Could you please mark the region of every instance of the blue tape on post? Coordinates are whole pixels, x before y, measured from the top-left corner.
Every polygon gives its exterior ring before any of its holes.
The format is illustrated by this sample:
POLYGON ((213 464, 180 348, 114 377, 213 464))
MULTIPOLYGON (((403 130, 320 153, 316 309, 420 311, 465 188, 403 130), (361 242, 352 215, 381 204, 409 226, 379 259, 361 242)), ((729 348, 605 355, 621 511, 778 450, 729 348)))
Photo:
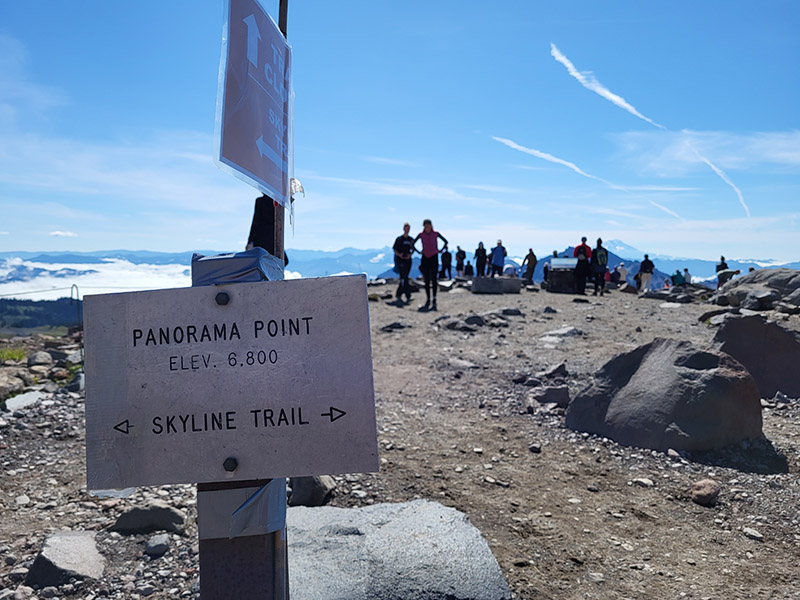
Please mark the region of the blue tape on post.
POLYGON ((239 536, 245 531, 254 527, 258 528, 264 535, 284 529, 286 520, 286 481, 283 477, 271 481, 266 485, 262 487, 238 508, 233 513, 231 517, 229 538, 234 538, 239 536))
POLYGON ((284 272, 284 262, 269 253, 260 246, 243 252, 206 256, 194 254, 192 258, 192 287, 244 282, 269 281, 283 280, 284 272))

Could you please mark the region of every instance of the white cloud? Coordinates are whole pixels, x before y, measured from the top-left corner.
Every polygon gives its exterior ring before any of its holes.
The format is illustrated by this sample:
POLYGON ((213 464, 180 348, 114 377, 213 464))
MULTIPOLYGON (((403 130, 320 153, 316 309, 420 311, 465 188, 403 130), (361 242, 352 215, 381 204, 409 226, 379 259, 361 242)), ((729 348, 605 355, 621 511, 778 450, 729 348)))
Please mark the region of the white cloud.
POLYGON ((48 234, 53 237, 79 237, 76 233, 68 231, 53 231, 48 234))
POLYGON ((33 269, 42 269, 48 272, 30 281, 0 283, 0 297, 16 297, 36 300, 55 299, 67 296, 72 285, 77 284, 81 298, 86 295, 183 287, 191 287, 190 265, 164 265, 134 264, 124 260, 111 260, 96 264, 70 264, 66 263, 52 264, 17 260, 12 266, 26 266, 33 269), (73 269, 77 271, 96 271, 69 277, 58 277, 50 273, 63 269, 73 269))
POLYGON ((586 88, 592 91, 633 115, 661 129, 667 129, 659 124, 642 114, 622 97, 612 92, 598 81, 591 71, 579 72, 570 60, 564 55, 560 51, 555 45, 551 43, 551 55, 560 63, 565 66, 569 74, 582 84, 586 88))

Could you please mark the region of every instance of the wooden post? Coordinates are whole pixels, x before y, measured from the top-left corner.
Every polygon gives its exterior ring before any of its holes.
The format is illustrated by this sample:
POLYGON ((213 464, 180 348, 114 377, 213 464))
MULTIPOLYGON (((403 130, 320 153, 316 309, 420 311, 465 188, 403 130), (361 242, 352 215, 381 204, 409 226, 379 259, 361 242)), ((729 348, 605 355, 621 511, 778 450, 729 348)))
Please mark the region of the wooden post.
MULTIPOLYGON (((273 254, 279 259, 284 259, 284 220, 285 208, 275 201, 274 206, 274 250, 273 254)), ((288 0, 280 0, 279 7, 279 18, 278 22, 279 28, 284 37, 288 39, 287 33, 288 11, 288 0)), ((291 184, 289 196, 291 199, 291 184)))
MULTIPOLYGON (((270 534, 233 538, 199 539, 200 583, 200 600, 254 599, 275 600, 289 600, 288 556, 285 523, 283 529, 270 534)), ((284 207, 274 201, 274 224, 272 253, 276 258, 284 260, 284 207)), ((198 506, 203 493, 208 501, 214 502, 213 492, 241 488, 243 483, 251 484, 255 482, 198 484, 198 506)), ((279 29, 286 38, 287 27, 288 0, 280 0, 279 11, 279 29)), ((258 485, 266 485, 270 480, 265 480, 258 485)))

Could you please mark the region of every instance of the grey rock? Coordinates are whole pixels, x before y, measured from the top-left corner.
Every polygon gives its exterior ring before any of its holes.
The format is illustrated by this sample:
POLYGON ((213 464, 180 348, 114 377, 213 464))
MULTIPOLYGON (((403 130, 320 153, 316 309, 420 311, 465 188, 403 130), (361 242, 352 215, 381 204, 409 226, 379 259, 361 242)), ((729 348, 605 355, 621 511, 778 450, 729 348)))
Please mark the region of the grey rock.
POLYGON ((153 501, 143 506, 130 508, 120 515, 115 523, 110 529, 126 535, 151 533, 157 531, 163 531, 179 533, 183 533, 185 518, 182 512, 160 501, 153 501))
POLYGON ((763 535, 758 531, 752 528, 748 527, 742 527, 742 531, 746 537, 760 542, 764 540, 763 535))
POLYGON ((530 394, 529 402, 536 402, 542 404, 554 403, 559 407, 564 408, 568 406, 570 399, 569 390, 567 386, 559 386, 555 387, 544 387, 538 388, 530 394))
POLYGON ((501 278, 478 277, 473 279, 471 287, 471 292, 475 294, 504 294, 504 287, 501 278))
POLYGON ((12 374, 3 370, 0 370, 0 400, 6 399, 11 395, 21 392, 24 388, 25 384, 23 380, 15 374, 12 374))
POLYGON ((561 363, 544 371, 537 373, 535 377, 542 379, 546 379, 560 377, 564 377, 568 376, 568 372, 565 363, 561 363))
POLYGON ((582 335, 582 331, 573 326, 565 326, 558 329, 549 331, 544 334, 544 336, 557 337, 567 337, 578 336, 582 335))
POLYGON ((82 392, 85 387, 85 376, 83 372, 77 372, 66 388, 66 390, 72 392, 82 392))
POLYGON ((77 365, 83 363, 84 359, 83 350, 81 350, 68 354, 64 360, 67 365, 72 366, 77 365))
POLYGON ((18 410, 23 410, 36 404, 41 401, 45 394, 40 391, 31 391, 6 399, 6 409, 12 412, 18 410))
POLYGON ((79 579, 98 579, 102 576, 105 566, 105 560, 97 550, 94 533, 79 531, 62 531, 49 536, 45 541, 41 551, 32 564, 27 574, 26 584, 35 587, 57 586, 68 583, 72 578, 79 579))
POLYGON ((522 287, 522 280, 518 278, 514 277, 501 277, 500 280, 502 284, 502 289, 504 294, 520 294, 522 287))
POLYGON ((406 324, 398 321, 387 324, 379 329, 383 332, 390 333, 397 330, 401 330, 411 326, 406 324))
POLYGON ((729 316, 721 324, 714 338, 714 344, 717 349, 730 355, 745 366, 753 377, 762 398, 772 398, 779 390, 791 397, 800 397, 800 379, 797 375, 797 368, 800 363, 800 336, 796 333, 766 320, 761 315, 756 316, 729 316))
POLYGON ((522 312, 519 308, 515 308, 507 307, 501 309, 501 314, 505 315, 506 316, 524 316, 522 312))
POLYGON ((7 589, 0 590, 0 600, 9 600, 14 597, 15 592, 9 588, 5 588, 7 589))
POLYGON ((622 444, 660 450, 705 450, 716 449, 746 439, 763 437, 760 398, 755 382, 745 368, 732 357, 719 351, 698 349, 690 343, 658 338, 652 342, 616 357, 604 365, 595 375, 593 383, 579 393, 570 403, 566 412, 566 425, 571 429, 593 433, 610 438, 622 444))
POLYGON ((157 558, 163 556, 169 548, 170 544, 169 535, 164 533, 153 536, 147 540, 145 548, 145 553, 152 558, 157 558))
POLYGON ((547 306, 543 309, 543 313, 548 314, 556 314, 558 311, 555 309, 549 306, 547 306))
POLYGON ((298 477, 290 478, 291 493, 288 502, 289 506, 306 506, 311 507, 322 506, 330 502, 336 487, 335 481, 331 476, 324 475, 322 476, 298 477))
POLYGON ((477 369, 478 365, 467 360, 454 357, 448 359, 449 366, 459 369, 477 369))
POLYGON ((462 320, 455 318, 454 318, 443 321, 443 326, 449 330, 467 332, 474 332, 478 330, 473 326, 469 325, 462 320))
POLYGON ((487 324, 483 317, 476 315, 470 315, 464 319, 464 322, 470 325, 479 326, 484 326, 487 324))
POLYGON ((756 300, 762 299, 764 303, 773 302, 790 296, 800 288, 800 271, 785 268, 777 269, 760 269, 752 272, 730 281, 721 289, 717 291, 715 300, 718 304, 736 306, 742 305, 748 296, 756 300))
POLYGON ((419 500, 400 504, 379 504, 357 509, 293 507, 288 510, 287 517, 292 600, 395 600, 402 599, 429 600, 502 600, 511 598, 511 593, 499 567, 485 540, 464 514, 433 502, 419 500))
POLYGON ((35 600, 36 598, 34 589, 30 587, 25 585, 20 585, 14 592, 13 600, 35 600))
POLYGON ((27 363, 28 367, 40 365, 51 365, 54 361, 52 355, 48 352, 43 351, 39 351, 32 354, 28 357, 27 363))

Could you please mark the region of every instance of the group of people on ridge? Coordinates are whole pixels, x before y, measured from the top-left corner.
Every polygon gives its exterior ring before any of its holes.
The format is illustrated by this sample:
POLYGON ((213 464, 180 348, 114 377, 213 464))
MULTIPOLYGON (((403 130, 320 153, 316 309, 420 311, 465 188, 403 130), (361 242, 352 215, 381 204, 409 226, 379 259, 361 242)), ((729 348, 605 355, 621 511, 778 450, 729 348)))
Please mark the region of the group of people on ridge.
MULTIPOLYGON (((424 281, 426 301, 420 310, 437 310, 438 278, 452 278, 452 255, 448 249, 448 241, 443 235, 434 229, 430 219, 424 219, 423 230, 413 239, 410 235, 410 225, 407 221, 403 226, 403 234, 396 238, 393 248, 395 256, 395 269, 398 273, 399 283, 396 295, 396 301, 409 303, 411 298, 410 274, 412 263, 412 256, 414 252, 422 254, 420 268, 424 281), (439 268, 439 254, 442 255, 441 272, 439 268), (422 244, 421 250, 416 245, 418 240, 422 244), (439 239, 443 244, 440 248, 439 239)), ((502 275, 507 251, 499 238, 496 246, 488 252, 481 241, 474 254, 476 263, 475 268, 466 258, 466 252, 458 245, 455 256, 457 277, 478 277, 502 275)), ((531 277, 536 258, 533 254, 533 267, 529 266, 531 277)))
MULTIPOLYGON (((410 223, 403 224, 403 234, 396 238, 393 248, 395 256, 395 270, 399 276, 399 283, 396 293, 397 303, 410 303, 412 288, 410 282, 412 262, 412 255, 416 252, 421 255, 420 268, 424 281, 426 300, 420 311, 437 310, 438 278, 452 279, 452 255, 448 248, 448 240, 433 228, 431 219, 424 219, 422 231, 412 238, 410 234, 410 223), (439 254, 443 256, 439 269, 439 254), (421 249, 417 247, 417 241, 421 242, 421 249)), ((592 249, 587 243, 587 237, 581 237, 581 243, 572 250, 576 263, 574 268, 575 290, 577 294, 586 295, 587 279, 594 283, 593 295, 604 296, 607 281, 626 283, 628 272, 624 263, 620 263, 611 274, 608 267, 609 254, 601 238, 597 239, 596 246, 592 249)), ((488 251, 481 241, 474 253, 475 267, 466 259, 467 253, 458 245, 455 255, 457 277, 478 277, 502 275, 508 253, 499 238, 496 245, 488 251)), ((641 293, 652 290, 652 281, 655 265, 646 253, 634 278, 641 293)), ((533 277, 538 261, 534 249, 530 248, 520 267, 524 270, 523 281, 529 285, 533 283, 533 277)), ((679 285, 693 283, 689 270, 685 267, 682 274, 678 269, 668 280, 666 284, 679 285)), ((722 256, 717 269, 721 283, 733 276, 722 256)), ((547 281, 548 269, 546 263, 544 276, 547 281)), ((558 254, 555 250, 553 256, 557 258, 558 254)))

